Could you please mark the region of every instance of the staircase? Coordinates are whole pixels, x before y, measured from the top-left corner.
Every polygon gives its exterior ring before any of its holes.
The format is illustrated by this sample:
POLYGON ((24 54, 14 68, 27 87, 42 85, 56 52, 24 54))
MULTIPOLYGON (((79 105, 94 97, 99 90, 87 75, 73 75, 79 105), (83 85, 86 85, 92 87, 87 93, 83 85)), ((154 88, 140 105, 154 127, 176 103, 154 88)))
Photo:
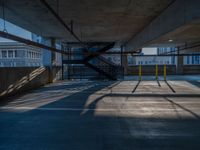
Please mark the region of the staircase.
MULTIPOLYGON (((73 64, 71 63, 78 64, 83 64, 88 67, 92 69, 97 72, 99 74, 97 78, 106 78, 110 80, 117 80, 123 73, 123 67, 119 66, 105 58, 106 57, 104 57, 100 55, 106 52, 112 48, 116 44, 114 43, 110 43, 100 48, 99 47, 97 51, 94 51, 99 53, 91 54, 87 55, 83 60, 64 60, 63 63, 68 64, 73 64)), ((86 52, 95 52, 93 51, 88 51, 84 49, 83 51, 86 52)))

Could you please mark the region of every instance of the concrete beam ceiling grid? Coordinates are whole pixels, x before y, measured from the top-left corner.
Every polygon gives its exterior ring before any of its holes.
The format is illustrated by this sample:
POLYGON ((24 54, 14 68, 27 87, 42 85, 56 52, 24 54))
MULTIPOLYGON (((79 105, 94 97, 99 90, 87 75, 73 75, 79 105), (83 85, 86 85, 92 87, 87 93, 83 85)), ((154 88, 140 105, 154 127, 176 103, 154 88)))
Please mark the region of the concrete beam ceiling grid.
MULTIPOLYGON (((146 26, 164 10, 173 0, 137 0, 139 1, 131 0, 88 0, 68 0, 67 2, 64 0, 59 0, 59 6, 58 12, 64 21, 69 24, 72 19, 74 22, 74 31, 83 41, 90 42, 92 41, 97 42, 114 42, 122 43, 126 41, 138 33, 146 26)), ((76 41, 64 28, 45 7, 41 4, 40 0, 36 0, 32 1, 28 0, 20 0, 16 1, 12 0, 6 0, 6 19, 11 22, 37 34, 41 35, 45 37, 54 37, 63 39, 69 42, 74 42, 76 41)), ((47 0, 48 3, 57 11, 57 0, 47 0)))

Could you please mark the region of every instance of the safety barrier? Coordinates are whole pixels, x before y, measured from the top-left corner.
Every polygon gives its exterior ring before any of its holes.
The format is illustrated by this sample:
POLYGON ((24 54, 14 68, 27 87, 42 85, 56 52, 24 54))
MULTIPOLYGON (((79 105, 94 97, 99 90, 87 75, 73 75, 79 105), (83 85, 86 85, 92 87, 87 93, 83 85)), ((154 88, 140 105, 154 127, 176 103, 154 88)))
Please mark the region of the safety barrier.
MULTIPOLYGON (((165 82, 167 79, 167 68, 166 63, 163 67, 163 76, 165 82)), ((158 80, 159 80, 159 69, 158 65, 155 65, 155 79, 158 80)), ((138 74, 139 78, 138 80, 141 81, 142 79, 142 65, 139 65, 139 70, 138 74)))
MULTIPOLYGON (((172 87, 167 81, 167 66, 166 63, 163 67, 163 78, 168 87, 170 88, 173 93, 177 93, 176 92, 172 87)), ((139 65, 139 70, 138 74, 139 78, 138 76, 138 82, 133 91, 131 92, 134 93, 136 91, 142 80, 142 65, 139 65)), ((159 69, 158 65, 155 65, 155 78, 157 82, 159 87, 161 87, 161 85, 159 81, 159 69)))

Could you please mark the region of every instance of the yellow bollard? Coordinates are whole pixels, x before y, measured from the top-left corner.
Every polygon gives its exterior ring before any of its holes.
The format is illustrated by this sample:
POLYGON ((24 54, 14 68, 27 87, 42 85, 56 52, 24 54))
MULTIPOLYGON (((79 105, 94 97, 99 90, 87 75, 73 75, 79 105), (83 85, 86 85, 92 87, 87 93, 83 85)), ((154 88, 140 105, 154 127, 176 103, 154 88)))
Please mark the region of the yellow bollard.
POLYGON ((164 68, 164 80, 166 81, 167 70, 166 65, 165 63, 164 68))
POLYGON ((158 65, 156 63, 156 80, 158 80, 158 65))
POLYGON ((139 81, 143 80, 142 79, 142 65, 139 65, 139 81))

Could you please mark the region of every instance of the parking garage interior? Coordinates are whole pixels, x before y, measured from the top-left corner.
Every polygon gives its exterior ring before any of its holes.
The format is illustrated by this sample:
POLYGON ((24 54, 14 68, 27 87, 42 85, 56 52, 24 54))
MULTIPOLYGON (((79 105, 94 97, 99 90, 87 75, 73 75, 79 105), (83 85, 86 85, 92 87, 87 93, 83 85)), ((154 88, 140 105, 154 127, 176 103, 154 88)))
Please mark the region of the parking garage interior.
POLYGON ((76 150, 177 150, 200 149, 200 42, 200 1, 196 0, 108 0, 37 0, 33 1, 23 0, 0 0, 0 17, 3 21, 0 25, 0 37, 10 41, 6 43, 0 41, 0 150, 62 150, 67 149, 76 150), (8 22, 13 24, 31 33, 33 39, 28 39, 12 32, 7 26, 8 22), (7 65, 14 60, 18 60, 11 66, 7 65), (43 65, 41 57, 46 59, 43 65), (21 65, 16 64, 21 61, 21 65))

